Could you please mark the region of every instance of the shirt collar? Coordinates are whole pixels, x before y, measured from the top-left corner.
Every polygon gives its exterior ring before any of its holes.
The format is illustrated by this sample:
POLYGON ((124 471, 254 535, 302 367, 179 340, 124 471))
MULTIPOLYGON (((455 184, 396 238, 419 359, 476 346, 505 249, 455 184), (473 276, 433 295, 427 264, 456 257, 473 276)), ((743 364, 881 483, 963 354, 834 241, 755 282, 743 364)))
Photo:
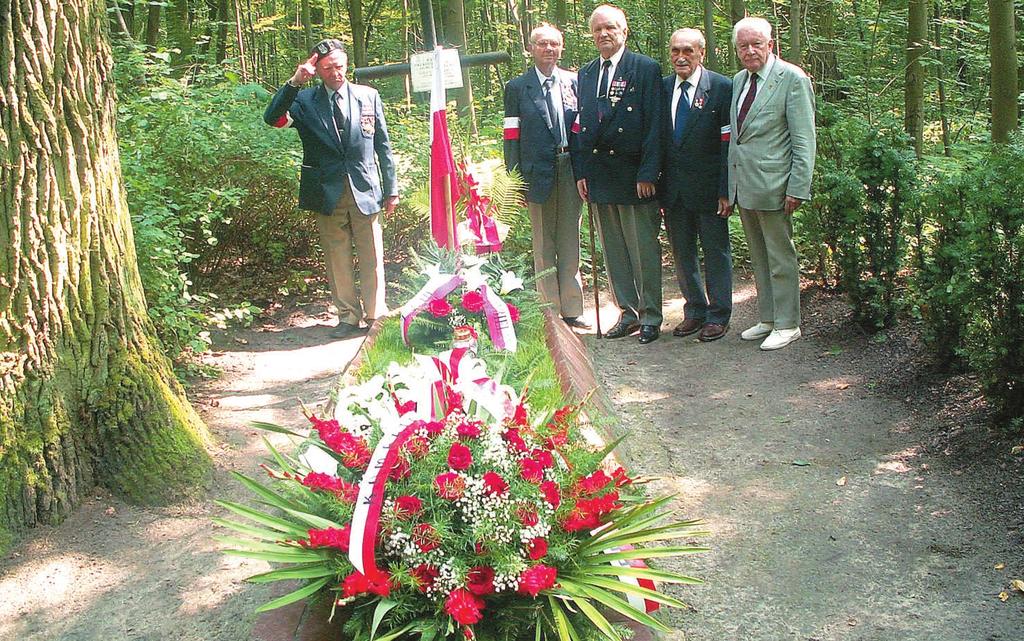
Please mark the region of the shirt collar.
POLYGON ((347 97, 347 88, 348 82, 346 81, 340 85, 340 87, 336 90, 332 90, 325 85, 324 86, 327 92, 329 100, 333 102, 336 98, 336 94, 340 94, 343 99, 347 97))
MULTIPOLYGON (((698 86, 702 73, 703 66, 699 65, 685 82, 687 82, 695 88, 698 86)), ((676 75, 673 91, 677 91, 679 87, 684 81, 680 79, 678 75, 676 75)))
MULTIPOLYGON (((619 50, 608 59, 612 61, 612 66, 617 68, 618 65, 625 51, 625 44, 619 50)), ((602 67, 605 59, 604 60, 602 57, 601 61, 602 67)))
POLYGON ((758 71, 756 73, 760 81, 764 81, 767 77, 768 78, 774 66, 776 60, 776 56, 774 54, 770 53, 768 58, 764 66, 758 71))
POLYGON ((535 66, 534 69, 539 81, 542 86, 548 77, 554 78, 555 85, 559 82, 558 72, 558 68, 559 67, 555 66, 552 71, 551 76, 544 76, 538 67, 535 66))

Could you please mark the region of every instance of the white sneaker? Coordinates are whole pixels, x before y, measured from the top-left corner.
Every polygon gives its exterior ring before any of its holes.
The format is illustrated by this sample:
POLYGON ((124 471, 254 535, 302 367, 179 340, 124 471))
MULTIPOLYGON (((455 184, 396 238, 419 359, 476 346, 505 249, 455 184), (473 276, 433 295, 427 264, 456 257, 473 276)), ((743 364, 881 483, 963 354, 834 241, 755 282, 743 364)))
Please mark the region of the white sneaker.
POLYGON ((760 346, 760 350, 768 351, 780 349, 795 341, 801 337, 801 331, 798 327, 790 329, 779 329, 773 330, 760 346))
POLYGON ((746 341, 752 341, 762 339, 768 336, 773 331, 773 323, 758 322, 758 324, 749 328, 741 333, 740 338, 746 341))

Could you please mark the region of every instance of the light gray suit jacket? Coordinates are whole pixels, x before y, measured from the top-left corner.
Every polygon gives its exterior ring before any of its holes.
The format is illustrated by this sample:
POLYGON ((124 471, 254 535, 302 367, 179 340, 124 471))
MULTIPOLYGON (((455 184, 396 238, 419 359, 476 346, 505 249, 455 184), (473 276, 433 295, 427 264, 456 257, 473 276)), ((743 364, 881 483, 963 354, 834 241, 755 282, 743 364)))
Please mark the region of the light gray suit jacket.
POLYGON ((755 97, 741 129, 736 126, 741 92, 749 76, 745 68, 734 76, 730 122, 731 128, 729 151, 729 201, 748 209, 769 211, 783 209, 786 195, 809 201, 816 148, 814 97, 810 80, 801 69, 776 57, 768 79, 760 78, 755 97))

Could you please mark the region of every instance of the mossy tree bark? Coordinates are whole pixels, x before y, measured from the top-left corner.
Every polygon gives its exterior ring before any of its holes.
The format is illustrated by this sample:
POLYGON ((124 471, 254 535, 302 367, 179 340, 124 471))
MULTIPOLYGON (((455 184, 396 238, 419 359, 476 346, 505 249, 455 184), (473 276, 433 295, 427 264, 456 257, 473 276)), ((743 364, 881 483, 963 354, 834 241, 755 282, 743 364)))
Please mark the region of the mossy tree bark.
POLYGON ((905 105, 904 122, 905 130, 913 139, 916 156, 921 159, 923 152, 924 98, 924 85, 925 75, 922 59, 929 49, 927 26, 928 26, 928 12, 925 0, 908 0, 908 21, 905 78, 905 105))
POLYGON ((206 428, 190 406, 155 341, 147 315, 122 184, 115 132, 115 102, 104 0, 6 0, 0 7, 0 202, 3 215, 0 219, 0 549, 12 531, 37 524, 58 522, 98 483, 134 501, 170 499, 207 478, 206 428))
POLYGON ((991 59, 991 107, 992 141, 996 143, 1008 143, 1011 132, 1018 126, 1018 102, 1019 89, 1017 85, 1018 75, 1013 0, 989 0, 990 55, 991 59))

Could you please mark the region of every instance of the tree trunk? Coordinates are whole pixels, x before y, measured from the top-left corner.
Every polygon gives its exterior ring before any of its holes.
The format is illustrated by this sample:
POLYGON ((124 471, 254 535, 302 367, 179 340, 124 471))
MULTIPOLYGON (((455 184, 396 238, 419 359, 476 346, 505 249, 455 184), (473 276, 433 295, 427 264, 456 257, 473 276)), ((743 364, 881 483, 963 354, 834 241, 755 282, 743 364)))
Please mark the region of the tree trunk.
POLYGON ((554 18, 555 26, 560 30, 565 31, 568 19, 567 0, 555 0, 554 5, 554 18))
POLYGON ((926 0, 908 0, 908 21, 905 78, 905 131, 913 138, 915 151, 918 158, 922 157, 923 147, 924 102, 924 71, 921 59, 928 50, 928 14, 926 0))
POLYGON ((1017 127, 1018 117, 1018 74, 1015 35, 1014 0, 988 0, 989 18, 991 69, 991 87, 990 91, 991 105, 992 141, 996 143, 1005 143, 1009 141, 1010 133, 1017 127))
POLYGON ((218 13, 219 21, 217 27, 217 44, 215 58, 216 63, 220 65, 226 58, 228 34, 228 25, 230 22, 228 0, 218 0, 218 13))
POLYGON ((365 25, 363 20, 362 5, 362 0, 348 0, 348 10, 350 23, 350 27, 353 39, 352 66, 358 68, 367 66, 367 52, 365 40, 365 25))
POLYGON ((154 3, 149 3, 147 11, 147 17, 144 42, 150 50, 155 50, 159 41, 160 27, 160 17, 162 5, 154 3))
POLYGON ((668 23, 669 5, 668 0, 659 0, 657 23, 656 51, 658 51, 658 55, 654 56, 660 63, 663 69, 668 68, 670 63, 668 51, 669 31, 668 23))
MULTIPOLYGON (((460 56, 468 54, 463 0, 448 0, 446 8, 445 24, 446 28, 446 38, 450 44, 457 46, 460 50, 460 56)), ((469 67, 462 67, 463 87, 455 90, 457 109, 460 116, 469 119, 470 130, 475 137, 478 133, 470 72, 469 67)))
POLYGON ((8 0, 0 13, 0 76, 7 91, 0 94, 0 200, 3 212, 0 227, 0 548, 12 530, 60 521, 98 483, 129 499, 144 501, 167 499, 204 480, 209 470, 206 429, 185 398, 157 344, 148 320, 121 178, 115 127, 114 79, 104 26, 107 22, 104 0, 69 0, 41 3, 30 0, 8 0))
POLYGON ((176 75, 181 75, 192 62, 193 37, 189 7, 189 0, 172 0, 166 23, 169 40, 178 51, 172 54, 171 62, 172 66, 176 71, 176 75))
POLYGON ((722 71, 718 60, 717 51, 717 39, 715 34, 714 15, 715 6, 713 0, 703 0, 704 24, 704 28, 706 44, 706 64, 709 69, 718 72, 722 71))
POLYGON ((791 0, 789 21, 790 20, 790 44, 788 56, 788 61, 798 66, 802 66, 802 19, 803 3, 799 0, 791 0))
POLYGON ((942 134, 943 152, 946 157, 952 157, 950 131, 945 83, 945 71, 942 53, 942 7, 940 2, 936 1, 933 5, 933 20, 934 50, 936 63, 938 101, 942 134))
POLYGON ((301 21, 303 30, 304 44, 304 50, 307 52, 311 50, 313 45, 312 23, 309 0, 301 0, 301 21))
MULTIPOLYGON (((734 25, 740 20, 746 16, 746 9, 744 0, 730 0, 730 12, 731 24, 734 25)), ((729 46, 730 55, 729 59, 733 61, 737 61, 733 68, 739 68, 738 56, 731 41, 731 33, 730 35, 730 48, 729 46)))

